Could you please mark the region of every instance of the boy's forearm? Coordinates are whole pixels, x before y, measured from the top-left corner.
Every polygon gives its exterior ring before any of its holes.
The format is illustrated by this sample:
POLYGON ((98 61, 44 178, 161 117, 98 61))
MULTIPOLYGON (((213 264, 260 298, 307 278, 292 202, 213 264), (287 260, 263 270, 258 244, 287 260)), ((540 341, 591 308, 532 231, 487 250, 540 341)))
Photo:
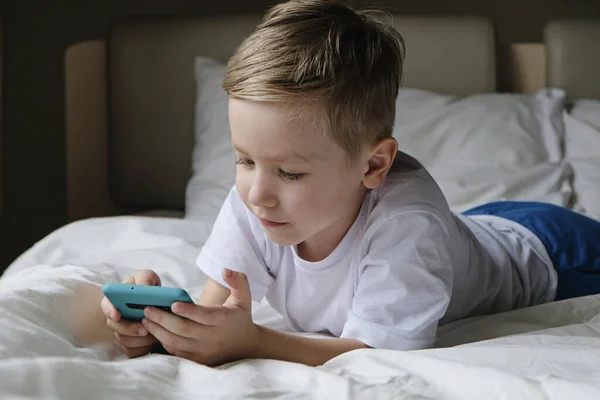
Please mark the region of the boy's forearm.
POLYGON ((82 285, 75 289, 75 295, 73 298, 77 301, 67 302, 61 312, 66 318, 62 321, 66 324, 76 343, 82 345, 86 345, 110 342, 114 340, 114 336, 113 332, 109 330, 106 324, 106 317, 100 307, 100 302, 104 295, 100 286, 94 285, 82 285))
POLYGON ((318 366, 341 354, 352 350, 370 347, 359 341, 351 339, 320 339, 303 337, 281 332, 264 327, 258 325, 259 333, 259 339, 254 351, 253 358, 266 359, 272 359, 300 363, 312 366, 318 366))
POLYGON ((226 301, 230 294, 230 290, 212 279, 209 278, 206 283, 197 304, 205 306, 222 305, 226 301))

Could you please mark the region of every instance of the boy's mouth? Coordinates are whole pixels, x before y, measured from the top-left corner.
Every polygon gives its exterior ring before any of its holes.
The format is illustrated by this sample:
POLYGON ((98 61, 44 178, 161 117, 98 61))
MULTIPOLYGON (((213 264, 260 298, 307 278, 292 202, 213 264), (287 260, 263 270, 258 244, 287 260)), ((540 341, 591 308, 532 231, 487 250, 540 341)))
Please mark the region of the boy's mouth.
POLYGON ((265 219, 258 217, 259 220, 263 226, 268 227, 280 227, 284 225, 286 225, 286 223, 278 222, 265 219))

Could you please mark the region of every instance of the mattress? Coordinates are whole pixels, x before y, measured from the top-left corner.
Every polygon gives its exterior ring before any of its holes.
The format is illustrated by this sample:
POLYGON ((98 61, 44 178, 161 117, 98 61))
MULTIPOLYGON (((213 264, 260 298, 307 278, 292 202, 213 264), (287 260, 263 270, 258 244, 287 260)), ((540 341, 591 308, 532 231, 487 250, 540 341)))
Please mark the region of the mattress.
MULTIPOLYGON (((357 399, 362 398, 479 399, 599 399, 600 392, 600 296, 583 297, 490 316, 463 320, 441 327, 436 348, 416 351, 358 350, 341 355, 316 368, 273 360, 247 360, 211 368, 172 356, 153 354, 129 361, 114 343, 92 344, 81 341, 82 331, 100 336, 103 322, 98 301, 101 284, 118 281, 138 269, 149 268, 158 272, 164 285, 185 287, 194 298, 198 297, 206 278, 193 262, 211 227, 198 221, 152 217, 112 217, 86 220, 70 224, 44 238, 12 264, 0 281, 0 398, 58 399, 187 398, 233 399, 238 398, 296 398, 357 399)), ((293 332, 284 320, 265 302, 253 304, 254 322, 276 329, 293 332)))

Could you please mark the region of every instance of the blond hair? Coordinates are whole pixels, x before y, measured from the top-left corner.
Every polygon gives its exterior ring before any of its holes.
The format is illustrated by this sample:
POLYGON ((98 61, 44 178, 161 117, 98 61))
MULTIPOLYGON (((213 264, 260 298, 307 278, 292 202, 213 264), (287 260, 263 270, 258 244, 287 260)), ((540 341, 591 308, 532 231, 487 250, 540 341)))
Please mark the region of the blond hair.
POLYGON ((357 11, 337 1, 317 0, 291 0, 272 7, 253 33, 243 41, 229 61, 223 87, 230 97, 254 101, 274 102, 285 106, 300 118, 305 118, 307 111, 322 124, 323 131, 346 152, 350 160, 360 153, 366 144, 373 144, 392 135, 395 115, 395 104, 399 89, 405 48, 401 35, 391 26, 381 22, 368 11, 357 11))

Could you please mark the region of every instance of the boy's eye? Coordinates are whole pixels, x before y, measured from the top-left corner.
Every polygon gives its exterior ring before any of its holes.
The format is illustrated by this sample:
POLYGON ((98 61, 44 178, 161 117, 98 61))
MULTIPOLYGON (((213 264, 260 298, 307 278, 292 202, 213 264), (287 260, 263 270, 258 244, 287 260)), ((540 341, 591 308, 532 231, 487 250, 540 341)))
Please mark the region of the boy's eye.
POLYGON ((251 160, 246 158, 238 157, 236 160, 236 165, 240 165, 248 167, 254 165, 254 162, 251 160))
MULTIPOLYGON (((289 180, 297 180, 306 175, 305 173, 294 173, 285 171, 278 168, 277 175, 289 180)), ((247 168, 251 167, 255 165, 254 161, 247 158, 241 157, 236 158, 236 165, 240 165, 247 168)))
POLYGON ((289 180, 297 180, 304 176, 306 174, 302 173, 293 173, 289 172, 279 169, 278 171, 278 175, 283 177, 289 180))

